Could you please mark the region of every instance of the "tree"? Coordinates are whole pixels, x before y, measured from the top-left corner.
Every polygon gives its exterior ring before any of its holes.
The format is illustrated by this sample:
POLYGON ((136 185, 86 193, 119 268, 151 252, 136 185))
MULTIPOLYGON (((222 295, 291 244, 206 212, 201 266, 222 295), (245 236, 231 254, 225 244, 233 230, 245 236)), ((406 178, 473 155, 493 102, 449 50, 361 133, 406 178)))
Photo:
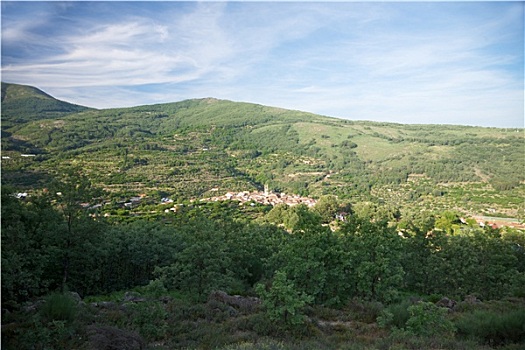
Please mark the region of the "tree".
POLYGON ((243 282, 245 288, 250 289, 258 282, 263 279, 271 278, 275 269, 268 264, 271 257, 277 253, 283 243, 290 235, 280 228, 273 225, 256 225, 254 224, 242 225, 238 223, 231 223, 225 229, 226 234, 225 238, 231 254, 231 258, 234 263, 231 268, 236 279, 243 282))
POLYGON ((419 302, 419 303, 409 306, 408 309, 410 316, 406 324, 406 329, 409 334, 428 337, 434 336, 445 337, 452 337, 455 331, 455 326, 446 316, 448 309, 439 307, 430 302, 419 302))
POLYGON ((284 223, 284 218, 286 215, 286 213, 289 208, 286 204, 277 204, 270 210, 266 216, 266 219, 270 222, 274 224, 279 225, 284 223))
POLYGON ((339 212, 339 202, 336 196, 332 195, 325 195, 320 198, 313 209, 313 211, 320 215, 323 223, 329 223, 335 219, 335 215, 339 212))
POLYGON ((304 231, 310 229, 316 229, 320 227, 321 219, 319 215, 309 210, 309 208, 304 204, 300 204, 291 207, 287 210, 284 219, 284 223, 285 227, 293 231, 304 231))
POLYGON ((164 267, 172 264, 179 252, 184 248, 177 228, 168 226, 162 223, 143 220, 138 220, 125 224, 114 225, 105 230, 104 239, 97 244, 104 247, 98 259, 102 260, 100 271, 101 289, 110 292, 147 284, 154 278, 155 267, 164 267))
POLYGON ((317 213, 310 210, 305 204, 301 204, 293 206, 289 206, 285 204, 278 204, 265 216, 268 221, 277 225, 284 225, 288 230, 295 231, 302 231, 313 228, 319 227, 321 223, 321 218, 317 213))
POLYGON ((510 295, 517 289, 523 289, 523 273, 519 271, 519 259, 516 255, 516 246, 502 239, 498 230, 473 228, 463 229, 460 233, 453 235, 447 235, 441 231, 434 232, 429 236, 430 244, 430 254, 427 265, 422 267, 428 274, 428 292, 461 297, 472 294, 486 298, 499 298, 510 295))
POLYGON ((320 227, 316 229, 290 235, 289 238, 272 260, 278 270, 286 273, 288 279, 292 281, 298 291, 312 296, 314 302, 333 305, 338 304, 349 297, 347 280, 345 274, 349 262, 347 258, 348 253, 344 250, 340 236, 332 231, 327 227, 320 227))
POLYGON ((229 247, 225 238, 225 232, 216 224, 202 217, 198 217, 190 221, 190 225, 183 227, 184 231, 180 237, 183 248, 174 258, 174 263, 168 266, 156 269, 156 273, 168 288, 184 291, 191 292, 199 299, 203 299, 207 294, 216 289, 232 289, 236 282, 232 270, 233 264, 229 247))
POLYGON ((365 219, 352 218, 341 228, 341 232, 344 236, 344 248, 349 254, 350 263, 347 269, 349 282, 353 283, 355 293, 362 298, 387 302, 392 301, 396 297, 403 282, 404 272, 401 264, 403 252, 402 238, 393 229, 389 227, 386 221, 378 222, 371 222, 365 219))
POLYGON ((78 250, 82 251, 82 245, 94 237, 97 233, 93 226, 88 229, 88 222, 91 221, 88 211, 82 207, 81 203, 90 203, 96 198, 101 197, 102 191, 93 187, 88 178, 76 169, 67 169, 62 177, 59 181, 55 181, 50 187, 50 199, 53 200, 58 211, 62 215, 65 225, 65 229, 64 233, 61 237, 62 259, 62 289, 66 288, 69 277, 71 258, 74 250, 78 250))
POLYGON ((275 321, 279 321, 289 325, 294 325, 303 323, 305 319, 302 310, 306 304, 312 302, 313 298, 305 293, 297 291, 293 282, 288 279, 285 272, 281 271, 277 271, 274 276, 272 282, 271 287, 267 290, 263 284, 256 285, 256 291, 261 298, 264 307, 270 319, 275 321))
POLYGON ((4 185, 1 196, 1 244, 2 252, 1 257, 2 261, 1 266, 2 271, 1 286, 2 305, 7 308, 14 307, 16 304, 46 293, 56 282, 53 275, 48 273, 50 263, 53 259, 57 251, 53 241, 56 230, 60 225, 61 218, 48 202, 39 197, 34 196, 23 201, 14 197, 12 190, 4 185))
POLYGON ((435 224, 436 228, 444 231, 449 234, 451 234, 455 233, 459 231, 459 215, 456 213, 449 211, 445 211, 440 215, 438 219, 436 219, 435 224))

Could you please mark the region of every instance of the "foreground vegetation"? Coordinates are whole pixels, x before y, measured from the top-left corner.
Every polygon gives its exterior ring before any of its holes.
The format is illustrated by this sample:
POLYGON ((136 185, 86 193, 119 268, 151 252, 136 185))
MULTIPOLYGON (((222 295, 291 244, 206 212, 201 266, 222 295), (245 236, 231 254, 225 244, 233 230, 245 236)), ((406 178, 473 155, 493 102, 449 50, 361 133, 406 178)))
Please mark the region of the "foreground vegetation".
POLYGON ((104 219, 81 207, 82 195, 91 197, 99 192, 85 179, 72 176, 69 182, 58 183, 46 194, 21 201, 6 190, 2 192, 2 343, 5 348, 44 348, 117 349, 121 348, 292 349, 316 348, 381 349, 412 349, 427 348, 472 349, 498 347, 516 350, 525 343, 525 250, 525 236, 518 230, 464 226, 453 230, 448 217, 422 217, 409 225, 349 215, 346 222, 323 224, 324 218, 333 209, 325 198, 311 209, 301 205, 286 209, 277 207, 260 211, 255 215, 232 202, 198 204, 148 220, 140 216, 126 220, 104 219), (284 228, 271 222, 283 222, 284 228))

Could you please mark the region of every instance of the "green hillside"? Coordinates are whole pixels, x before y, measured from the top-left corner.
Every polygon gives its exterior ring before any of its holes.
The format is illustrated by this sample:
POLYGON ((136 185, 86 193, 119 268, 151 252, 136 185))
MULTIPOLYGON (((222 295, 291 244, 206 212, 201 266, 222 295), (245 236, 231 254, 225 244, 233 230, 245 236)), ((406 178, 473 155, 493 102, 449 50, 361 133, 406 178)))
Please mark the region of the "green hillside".
POLYGON ((2 128, 11 127, 17 124, 34 120, 59 117, 67 114, 79 112, 89 108, 77 105, 58 100, 38 89, 34 87, 22 85, 5 83, 1 82, 1 89, 2 117, 2 128))
POLYGON ((523 198, 525 194, 525 167, 523 130, 441 125, 406 125, 343 120, 297 111, 210 98, 130 108, 96 110, 65 104, 33 88, 4 84, 2 103, 3 122, 2 154, 11 158, 2 160, 3 181, 25 189, 43 187, 49 176, 60 175, 64 168, 73 166, 82 168, 94 183, 106 188, 110 193, 162 193, 179 199, 200 198, 212 195, 211 189, 221 192, 262 189, 266 183, 272 191, 293 193, 317 198, 329 193, 354 202, 371 202, 397 208, 419 206, 424 210, 451 209, 478 214, 495 214, 514 217, 523 215, 523 198), (48 105, 64 106, 64 110, 54 109, 54 114, 35 120, 36 113, 23 111, 45 111, 48 105), (37 157, 20 157, 20 153, 32 153, 37 157), (13 104, 20 110, 15 121, 13 104), (75 108, 84 109, 72 114, 75 108))

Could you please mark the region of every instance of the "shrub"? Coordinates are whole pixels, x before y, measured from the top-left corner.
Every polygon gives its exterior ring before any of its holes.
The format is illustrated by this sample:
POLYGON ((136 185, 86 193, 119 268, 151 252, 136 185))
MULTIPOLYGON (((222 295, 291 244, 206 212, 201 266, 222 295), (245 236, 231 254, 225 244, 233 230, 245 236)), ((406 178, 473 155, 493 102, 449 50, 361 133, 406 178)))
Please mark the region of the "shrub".
POLYGON ((226 346, 220 350, 286 350, 287 348, 282 342, 278 342, 274 340, 270 339, 262 339, 261 341, 255 342, 247 342, 236 344, 226 346))
POLYGON ((480 347, 480 345, 474 342, 465 340, 458 341, 457 339, 451 338, 445 338, 440 336, 424 337, 415 336, 405 331, 394 331, 389 337, 377 340, 375 349, 382 350, 410 350, 433 349, 464 350, 491 350, 491 348, 480 347))
POLYGON ((46 323, 42 323, 36 315, 30 322, 25 324, 17 330, 17 334, 13 338, 9 339, 2 338, 2 349, 70 349, 79 348, 82 341, 77 337, 78 333, 68 321, 58 320, 50 321, 46 323))
POLYGON ((521 309, 517 309, 503 314, 487 310, 477 310, 471 313, 465 315, 457 320, 456 325, 459 335, 469 338, 473 338, 482 343, 488 344, 493 346, 514 343, 525 342, 525 310, 521 309))
POLYGON ((42 316, 49 321, 65 321, 70 322, 74 320, 77 312, 77 305, 75 300, 71 296, 59 293, 55 293, 50 295, 46 298, 41 310, 42 316))
POLYGON ((29 312, 18 313, 13 315, 13 321, 2 326, 2 332, 1 349, 76 349, 80 348, 83 341, 81 337, 82 331, 81 325, 78 319, 76 309, 76 303, 69 296, 60 294, 55 294, 47 296, 46 300, 37 313, 29 312))
POLYGON ((389 327, 395 327, 401 329, 405 328, 407 322, 410 316, 408 309, 412 304, 409 300, 394 304, 393 304, 384 309, 381 314, 377 319, 379 325, 384 328, 389 327))
POLYGON ((426 302, 420 302, 407 308, 410 316, 406 323, 406 331, 415 335, 420 336, 432 337, 433 336, 442 336, 440 337, 452 336, 455 330, 454 324, 446 318, 447 310, 446 308, 441 308, 432 303, 426 302))
POLYGON ((374 323, 381 314, 383 310, 383 304, 379 302, 375 301, 365 301, 357 299, 353 299, 345 306, 345 310, 351 315, 351 319, 362 322, 367 323, 374 323))
POLYGON ((432 294, 425 298, 426 301, 430 302, 435 303, 442 299, 443 297, 442 295, 438 294, 432 294))
POLYGON ((286 324, 295 325, 304 323, 305 319, 303 312, 305 305, 312 302, 313 298, 303 293, 297 291, 293 282, 288 279, 285 273, 281 271, 276 271, 271 287, 268 291, 262 284, 256 285, 256 291, 260 296, 264 307, 269 318, 274 321, 281 321, 286 324))
POLYGON ((143 303, 131 304, 127 306, 131 311, 131 321, 134 327, 145 340, 158 340, 164 338, 166 335, 168 328, 167 320, 168 314, 161 302, 151 302, 147 303, 143 303))
POLYGON ((278 323, 271 320, 266 313, 260 313, 249 316, 244 322, 244 324, 240 329, 244 329, 242 327, 246 330, 252 331, 261 336, 279 336, 282 332, 281 328, 280 328, 278 323))
POLYGON ((163 283, 160 279, 156 279, 151 281, 148 285, 143 287, 143 290, 146 294, 156 298, 167 295, 169 293, 168 292, 163 283))

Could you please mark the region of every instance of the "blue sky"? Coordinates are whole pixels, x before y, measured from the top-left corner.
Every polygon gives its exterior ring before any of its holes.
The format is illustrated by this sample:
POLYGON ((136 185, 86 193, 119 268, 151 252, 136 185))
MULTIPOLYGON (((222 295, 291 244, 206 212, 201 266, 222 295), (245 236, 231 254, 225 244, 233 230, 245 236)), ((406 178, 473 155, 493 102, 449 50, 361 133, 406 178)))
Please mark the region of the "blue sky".
POLYGON ((307 111, 340 118, 408 123, 455 124, 507 127, 524 127, 524 2, 518 2, 127 2, 2 2, 2 81, 36 86, 60 99, 97 108, 122 107, 178 101, 190 98, 213 97, 307 111))

